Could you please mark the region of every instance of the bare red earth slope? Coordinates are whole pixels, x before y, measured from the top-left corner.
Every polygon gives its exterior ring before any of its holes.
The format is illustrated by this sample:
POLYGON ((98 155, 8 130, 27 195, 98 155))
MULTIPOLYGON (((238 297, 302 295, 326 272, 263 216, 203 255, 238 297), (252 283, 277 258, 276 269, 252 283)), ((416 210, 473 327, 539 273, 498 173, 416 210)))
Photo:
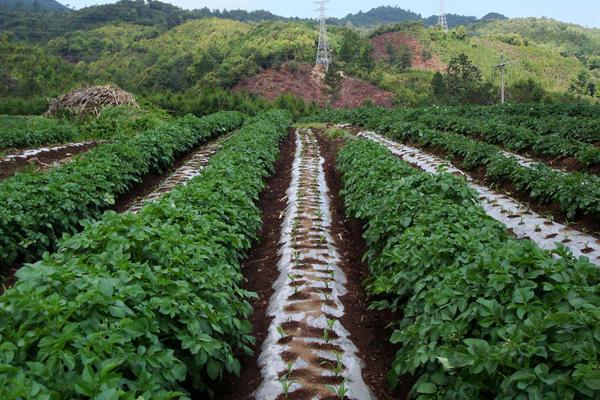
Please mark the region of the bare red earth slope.
MULTIPOLYGON (((327 93, 325 85, 310 64, 303 64, 293 67, 287 64, 280 67, 265 70, 258 74, 243 80, 236 85, 234 90, 244 90, 261 95, 270 99, 274 99, 283 94, 291 94, 299 97, 308 102, 313 102, 324 106, 330 97, 327 93)), ((354 78, 344 77, 341 90, 337 100, 331 105, 335 108, 356 108, 369 101, 376 105, 387 107, 393 107, 393 93, 380 89, 373 84, 354 78)))
POLYGON ((397 53, 403 46, 407 46, 411 49, 412 55, 412 67, 416 69, 435 71, 441 71, 446 67, 435 54, 431 54, 431 58, 423 58, 424 45, 419 41, 405 32, 390 32, 375 37, 370 40, 374 48, 374 58, 378 61, 390 59, 386 48, 390 43, 397 53))

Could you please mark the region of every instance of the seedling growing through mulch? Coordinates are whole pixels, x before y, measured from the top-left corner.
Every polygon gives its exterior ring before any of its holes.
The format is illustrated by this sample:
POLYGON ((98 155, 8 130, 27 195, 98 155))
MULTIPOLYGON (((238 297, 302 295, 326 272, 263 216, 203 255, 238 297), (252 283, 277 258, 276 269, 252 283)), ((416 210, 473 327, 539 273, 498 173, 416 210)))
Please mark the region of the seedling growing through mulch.
POLYGON ((346 380, 345 380, 338 386, 327 385, 327 388, 331 391, 341 400, 345 399, 347 394, 349 393, 349 389, 346 385, 346 380))
POLYGON ((280 383, 282 387, 283 395, 285 399, 288 399, 289 392, 295 381, 291 380, 290 377, 293 371, 293 363, 289 363, 287 364, 288 368, 286 372, 279 380, 280 383))
POLYGON ((285 330, 284 331, 283 327, 279 326, 276 328, 278 333, 279 334, 281 339, 284 339, 286 335, 285 330))
POLYGON ((326 344, 329 344, 330 336, 329 338, 329 333, 333 328, 334 325, 336 321, 335 319, 327 319, 327 325, 323 332, 323 339, 324 339, 326 344))
POLYGON ((335 377, 339 377, 345 368, 343 364, 343 355, 340 351, 336 351, 334 352, 336 359, 335 363, 332 361, 323 361, 320 363, 333 372, 335 377))

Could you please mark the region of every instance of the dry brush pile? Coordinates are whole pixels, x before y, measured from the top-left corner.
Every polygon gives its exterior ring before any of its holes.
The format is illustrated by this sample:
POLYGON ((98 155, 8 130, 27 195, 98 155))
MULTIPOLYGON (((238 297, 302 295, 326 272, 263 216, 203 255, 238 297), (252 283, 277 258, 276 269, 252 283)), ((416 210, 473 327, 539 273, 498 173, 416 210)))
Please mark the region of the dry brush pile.
POLYGON ((48 111, 44 115, 48 117, 68 114, 77 116, 90 115, 99 116, 103 108, 109 106, 118 106, 127 105, 139 107, 134 97, 134 95, 115 86, 110 85, 106 86, 97 86, 80 89, 74 91, 56 98, 51 101, 48 111))

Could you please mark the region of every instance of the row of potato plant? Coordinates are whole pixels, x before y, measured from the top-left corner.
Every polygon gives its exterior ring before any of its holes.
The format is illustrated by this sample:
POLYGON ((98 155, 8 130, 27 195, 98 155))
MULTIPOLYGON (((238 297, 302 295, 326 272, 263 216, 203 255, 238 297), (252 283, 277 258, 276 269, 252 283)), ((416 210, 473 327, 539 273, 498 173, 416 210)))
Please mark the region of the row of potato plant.
POLYGON ((72 125, 59 120, 51 119, 40 117, 33 117, 29 118, 25 117, 0 116, 0 150, 15 148, 22 148, 57 143, 65 143, 74 140, 77 135, 77 131, 72 125))
POLYGON ((61 241, 57 252, 19 270, 17 284, 0 298, 0 398, 57 399, 93 398, 98 399, 155 399, 188 398, 185 388, 192 387, 205 392, 226 373, 238 374, 240 369, 237 353, 249 350, 251 327, 247 319, 252 310, 247 300, 255 295, 240 288, 243 280, 239 262, 256 238, 262 216, 256 202, 274 166, 279 145, 291 123, 290 115, 276 111, 254 118, 223 144, 201 175, 157 202, 147 206, 137 214, 107 212, 99 221, 88 223, 82 232, 61 241))
POLYGON ((386 127, 380 126, 379 130, 391 138, 399 141, 417 143, 422 146, 432 146, 443 149, 452 160, 460 157, 462 166, 468 169, 485 168, 486 175, 491 181, 512 184, 516 190, 530 197, 540 203, 557 204, 562 212, 570 219, 586 216, 594 218, 600 218, 600 176, 576 172, 567 173, 555 170, 542 163, 537 163, 530 167, 522 165, 513 157, 505 156, 497 146, 482 143, 459 134, 447 133, 422 127, 415 124, 394 122, 386 127))
POLYGON ((133 136, 171 119, 165 111, 153 108, 137 108, 125 106, 105 107, 97 118, 90 116, 82 118, 66 119, 49 118, 38 116, 23 117, 19 116, 0 116, 0 150, 9 151, 8 149, 27 148, 93 140, 115 140, 123 136, 133 136))
MULTIPOLYGON (((543 135, 523 127, 510 125, 501 119, 492 117, 474 118, 470 116, 463 117, 459 116, 454 117, 441 114, 437 115, 425 112, 418 115, 412 114, 416 117, 413 121, 423 123, 428 127, 472 136, 485 142, 499 145, 508 150, 520 153, 528 153, 540 157, 550 157, 573 158, 584 166, 600 166, 600 147, 573 139, 569 139, 551 131, 543 135)), ((552 125, 557 129, 558 125, 552 125)))
POLYGON ((243 123, 243 116, 235 112, 223 112, 202 118, 190 116, 171 122, 163 124, 132 137, 124 137, 116 142, 99 146, 72 162, 53 169, 46 173, 25 172, 0 182, 0 266, 9 266, 17 260, 31 261, 40 257, 44 251, 52 250, 57 240, 65 233, 72 233, 80 229, 82 220, 98 218, 103 211, 114 203, 117 196, 124 193, 146 173, 163 171, 174 163, 176 157, 215 136, 238 128, 243 123))
POLYGON ((469 169, 484 167, 488 178, 495 182, 512 184, 517 190, 541 203, 551 203, 559 205, 561 210, 569 219, 586 216, 600 219, 600 178, 596 175, 576 172, 566 173, 551 168, 541 163, 528 167, 522 165, 512 157, 505 156, 497 146, 481 142, 462 135, 424 128, 421 124, 402 122, 403 111, 394 111, 377 108, 366 108, 353 111, 331 111, 317 117, 319 119, 331 118, 338 123, 344 121, 376 131, 398 141, 414 143, 423 146, 434 146, 442 149, 452 158, 461 157, 462 166, 469 169))
POLYGON ((573 144, 582 143, 600 144, 600 132, 597 127, 600 122, 599 109, 597 105, 587 107, 583 105, 573 106, 563 104, 559 105, 540 105, 520 104, 489 107, 490 106, 477 106, 435 107, 425 109, 431 114, 459 117, 467 117, 480 121, 491 119, 513 128, 522 127, 530 130, 529 134, 558 136, 567 139, 571 139, 573 144))
MULTIPOLYGON (((402 109, 396 110, 396 117, 407 122, 420 122, 429 127, 468 135, 489 143, 500 145, 507 150, 547 158, 575 159, 583 169, 587 167, 597 168, 600 164, 600 132, 598 128, 600 120, 587 119, 583 122, 575 118, 560 116, 546 117, 539 119, 522 116, 513 117, 504 115, 496 108, 491 108, 468 106, 460 107, 435 107, 415 109, 402 109), (577 137, 582 134, 585 138, 577 137), (495 110, 500 113, 494 115, 495 110)), ((335 113, 338 118, 341 113, 335 113)), ((322 118, 323 122, 328 118, 322 118)))
POLYGON ((383 299, 372 305, 377 308, 388 308, 399 315, 391 341, 400 345, 389 375, 394 384, 403 384, 409 375, 416 379, 410 397, 422 399, 472 399, 485 398, 508 399, 596 399, 600 386, 600 299, 597 295, 600 285, 600 270, 583 258, 575 261, 563 248, 555 251, 565 257, 559 259, 528 241, 514 239, 500 223, 487 216, 479 204, 476 193, 468 187, 465 180, 447 173, 432 175, 416 169, 398 159, 378 144, 357 139, 347 145, 339 155, 338 166, 343 175, 343 195, 348 214, 365 222, 366 255, 372 275, 368 288, 371 294, 383 299))

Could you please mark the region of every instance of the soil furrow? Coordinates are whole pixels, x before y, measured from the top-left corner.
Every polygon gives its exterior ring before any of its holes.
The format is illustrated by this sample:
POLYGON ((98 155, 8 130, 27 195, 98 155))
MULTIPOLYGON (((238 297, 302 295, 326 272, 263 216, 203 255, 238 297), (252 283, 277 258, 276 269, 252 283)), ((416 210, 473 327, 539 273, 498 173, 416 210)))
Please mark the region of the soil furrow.
POLYGON ((184 185, 190 180, 200 175, 202 170, 207 166, 211 158, 220 148, 222 144, 230 135, 226 135, 202 145, 177 162, 170 170, 163 174, 149 174, 142 178, 142 181, 117 200, 114 210, 118 212, 139 212, 144 206, 150 202, 156 201, 175 188, 180 185, 184 185))
POLYGON ((77 155, 88 151, 100 144, 96 142, 83 142, 54 147, 45 147, 27 150, 14 154, 6 156, 0 159, 0 180, 8 178, 20 171, 30 169, 36 171, 43 172, 59 165, 70 161, 77 155))

